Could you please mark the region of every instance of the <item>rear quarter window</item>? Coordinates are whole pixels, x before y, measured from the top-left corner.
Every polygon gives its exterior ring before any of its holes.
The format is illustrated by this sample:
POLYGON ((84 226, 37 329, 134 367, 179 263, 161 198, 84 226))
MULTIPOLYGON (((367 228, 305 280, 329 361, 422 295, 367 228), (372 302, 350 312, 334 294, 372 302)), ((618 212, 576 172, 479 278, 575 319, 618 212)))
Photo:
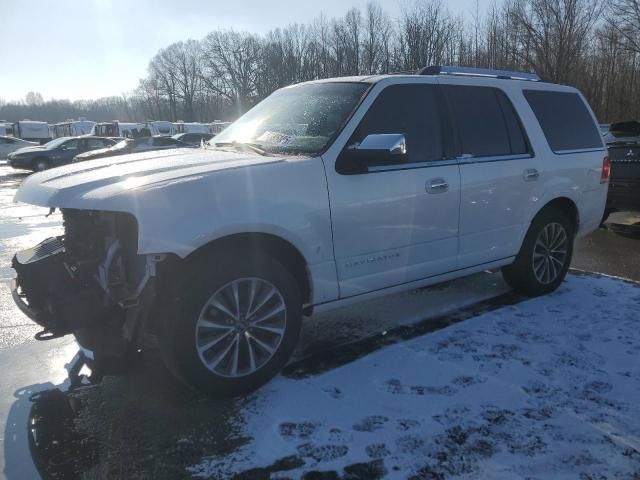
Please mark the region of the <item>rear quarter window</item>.
POLYGON ((524 90, 524 95, 535 115, 541 127, 551 149, 555 153, 570 153, 576 151, 590 149, 603 149, 602 136, 585 103, 577 93, 537 90, 524 90))

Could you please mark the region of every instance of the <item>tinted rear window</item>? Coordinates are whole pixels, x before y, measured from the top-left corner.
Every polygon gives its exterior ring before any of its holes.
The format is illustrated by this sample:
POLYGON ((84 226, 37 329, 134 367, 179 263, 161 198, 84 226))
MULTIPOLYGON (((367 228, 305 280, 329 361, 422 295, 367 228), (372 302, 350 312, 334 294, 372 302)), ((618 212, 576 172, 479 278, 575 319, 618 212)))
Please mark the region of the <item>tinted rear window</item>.
POLYGON ((460 142, 461 153, 475 157, 498 156, 527 153, 528 147, 520 122, 511 103, 504 93, 496 88, 449 85, 445 87, 456 125, 460 142))
POLYGON ((556 153, 563 153, 576 150, 602 148, 602 136, 584 102, 578 94, 570 92, 559 92, 536 90, 525 90, 524 95, 537 118, 551 149, 556 153))

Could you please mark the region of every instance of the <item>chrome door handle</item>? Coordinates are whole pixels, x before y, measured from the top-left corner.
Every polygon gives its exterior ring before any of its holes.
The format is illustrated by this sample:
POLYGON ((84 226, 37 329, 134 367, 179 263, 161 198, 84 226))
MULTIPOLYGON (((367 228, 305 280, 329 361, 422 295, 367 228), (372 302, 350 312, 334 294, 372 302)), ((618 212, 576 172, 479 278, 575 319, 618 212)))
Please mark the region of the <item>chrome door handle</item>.
POLYGON ((427 181, 426 188, 427 193, 443 193, 449 190, 449 184, 445 180, 441 178, 435 178, 427 181))
POLYGON ((539 173, 537 169, 533 168, 529 169, 526 169, 523 174, 525 182, 526 181, 534 181, 538 179, 539 177, 539 173))

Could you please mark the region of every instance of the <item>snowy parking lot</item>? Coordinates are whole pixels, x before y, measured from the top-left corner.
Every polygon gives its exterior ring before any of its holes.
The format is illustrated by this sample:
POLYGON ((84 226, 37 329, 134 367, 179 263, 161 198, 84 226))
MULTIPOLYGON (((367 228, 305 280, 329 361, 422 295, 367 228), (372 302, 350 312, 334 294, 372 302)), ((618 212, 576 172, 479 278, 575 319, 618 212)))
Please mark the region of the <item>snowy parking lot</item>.
MULTIPOLYGON (((557 292, 544 298, 524 299, 508 292, 498 273, 484 273, 436 287, 409 292, 307 319, 297 356, 281 375, 249 398, 213 401, 188 391, 165 377, 161 363, 151 356, 128 377, 109 377, 101 384, 69 394, 47 397, 33 403, 28 398, 33 392, 65 387, 63 366, 76 350, 71 339, 35 342, 32 337, 37 330, 13 305, 7 287, 13 273, 9 266, 12 254, 60 230, 59 216, 44 217, 47 211, 10 203, 24 175, 0 165, 0 364, 4 370, 0 399, 0 413, 4 427, 1 469, 7 479, 37 478, 36 469, 55 478, 363 478, 519 478, 634 479, 640 472, 640 289, 635 282, 575 270, 557 292), (29 449, 27 424, 30 411, 38 435, 33 449, 29 449)), ((640 242, 600 230, 579 242, 574 261, 575 268, 640 280, 640 242)))
POLYGON ((249 401, 234 419, 247 443, 229 456, 205 459, 189 471, 204 478, 227 478, 244 471, 247 478, 270 478, 298 478, 312 470, 333 471, 347 478, 399 478, 431 479, 464 476, 471 478, 632 478, 640 472, 640 323, 640 287, 610 278, 572 275, 556 294, 496 309, 434 333, 389 346, 347 365, 310 377, 277 379, 249 401))

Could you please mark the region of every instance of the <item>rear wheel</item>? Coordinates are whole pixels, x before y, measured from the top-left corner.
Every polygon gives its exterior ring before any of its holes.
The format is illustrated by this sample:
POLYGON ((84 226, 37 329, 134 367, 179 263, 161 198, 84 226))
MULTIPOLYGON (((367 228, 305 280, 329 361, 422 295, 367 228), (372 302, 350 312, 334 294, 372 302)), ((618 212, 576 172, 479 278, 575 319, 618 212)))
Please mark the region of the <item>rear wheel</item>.
POLYGON ((302 304, 300 292, 294 277, 283 265, 273 258, 232 255, 225 258, 212 258, 193 267, 188 281, 184 283, 174 310, 176 314, 166 326, 162 342, 170 369, 189 384, 207 393, 217 396, 237 395, 254 390, 275 376, 286 363, 296 346, 301 326, 302 304))
POLYGON ((565 277, 571 262, 573 250, 574 230, 572 223, 562 211, 555 209, 548 209, 539 213, 531 224, 520 251, 516 257, 514 263, 502 269, 504 279, 514 290, 529 296, 537 296, 552 292, 561 284, 565 277))

